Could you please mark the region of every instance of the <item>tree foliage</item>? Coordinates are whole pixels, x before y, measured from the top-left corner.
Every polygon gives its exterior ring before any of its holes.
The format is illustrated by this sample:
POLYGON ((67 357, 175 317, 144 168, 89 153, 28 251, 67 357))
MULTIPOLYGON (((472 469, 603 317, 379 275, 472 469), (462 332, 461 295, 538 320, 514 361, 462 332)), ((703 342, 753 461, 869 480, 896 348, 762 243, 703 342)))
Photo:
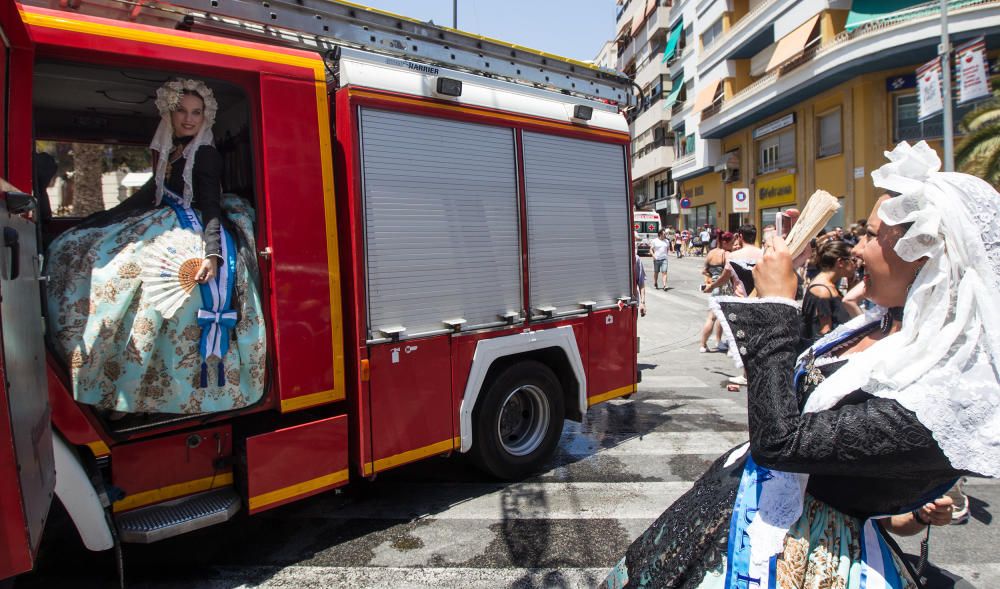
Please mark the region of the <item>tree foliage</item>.
POLYGON ((960 124, 960 128, 966 135, 955 148, 955 158, 956 168, 960 171, 980 177, 1000 189, 1000 80, 993 80, 993 97, 986 100, 965 116, 960 124))

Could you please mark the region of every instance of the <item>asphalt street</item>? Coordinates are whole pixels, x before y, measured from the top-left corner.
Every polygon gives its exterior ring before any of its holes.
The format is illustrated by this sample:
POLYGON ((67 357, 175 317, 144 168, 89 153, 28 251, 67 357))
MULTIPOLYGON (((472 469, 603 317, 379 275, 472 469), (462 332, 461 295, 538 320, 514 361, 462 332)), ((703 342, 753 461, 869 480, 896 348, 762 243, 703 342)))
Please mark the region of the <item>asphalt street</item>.
MULTIPOLYGON (((592 408, 583 424, 567 422, 559 450, 543 473, 514 485, 491 481, 461 457, 439 458, 400 468, 342 492, 329 494, 149 546, 129 546, 124 555, 131 588, 284 588, 299 587, 478 588, 593 587, 599 583, 632 541, 724 451, 747 440, 745 388, 737 392, 726 391, 726 378, 737 373, 724 353, 698 353, 699 332, 707 311, 705 295, 699 293, 701 258, 670 259, 669 291, 648 289, 648 315, 640 321, 642 383, 633 398, 615 400, 592 408)), ((972 499, 972 519, 968 524, 933 529, 930 546, 930 561, 967 579, 975 587, 1000 587, 1000 531, 990 523, 1000 501, 1000 483, 972 480, 967 489, 972 499)), ((86 553, 68 533, 64 538, 47 539, 39 572, 19 580, 15 587, 108 587, 114 577, 112 555, 86 553)), ((904 540, 906 550, 917 554, 919 537, 904 540)), ((652 279, 651 264, 646 258, 648 278, 652 279)))

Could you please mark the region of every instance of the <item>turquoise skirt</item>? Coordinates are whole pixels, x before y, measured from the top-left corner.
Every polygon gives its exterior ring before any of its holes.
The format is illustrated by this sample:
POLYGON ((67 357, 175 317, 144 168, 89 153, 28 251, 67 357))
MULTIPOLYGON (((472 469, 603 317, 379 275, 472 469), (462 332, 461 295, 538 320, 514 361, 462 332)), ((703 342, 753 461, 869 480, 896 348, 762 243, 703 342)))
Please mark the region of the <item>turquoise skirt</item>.
POLYGON ((146 250, 150 242, 167 231, 181 227, 174 210, 165 205, 105 226, 71 229, 57 238, 47 249, 47 271, 50 278, 46 293, 48 329, 56 352, 69 368, 73 395, 78 402, 106 410, 135 413, 195 414, 230 410, 254 404, 262 397, 265 385, 266 341, 258 273, 255 263, 254 211, 244 200, 234 196, 223 197, 222 210, 239 244, 251 255, 237 256, 233 308, 237 313, 237 323, 229 334, 229 347, 220 364, 225 376, 219 379, 220 359, 209 358, 204 386, 199 346, 201 331, 196 317, 202 305, 200 289, 196 288, 171 318, 164 318, 144 291, 140 274, 150 255, 146 250))

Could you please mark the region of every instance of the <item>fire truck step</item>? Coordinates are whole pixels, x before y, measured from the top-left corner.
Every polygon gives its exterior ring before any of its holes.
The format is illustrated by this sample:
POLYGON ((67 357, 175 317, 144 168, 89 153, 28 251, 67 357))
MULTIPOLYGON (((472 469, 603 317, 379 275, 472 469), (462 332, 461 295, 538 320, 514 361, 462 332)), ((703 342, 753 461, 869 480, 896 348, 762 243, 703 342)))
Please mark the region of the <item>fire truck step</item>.
POLYGON ((131 543, 150 543, 230 520, 239 510, 242 500, 232 488, 224 488, 201 493, 176 500, 132 511, 116 516, 121 541, 131 543))

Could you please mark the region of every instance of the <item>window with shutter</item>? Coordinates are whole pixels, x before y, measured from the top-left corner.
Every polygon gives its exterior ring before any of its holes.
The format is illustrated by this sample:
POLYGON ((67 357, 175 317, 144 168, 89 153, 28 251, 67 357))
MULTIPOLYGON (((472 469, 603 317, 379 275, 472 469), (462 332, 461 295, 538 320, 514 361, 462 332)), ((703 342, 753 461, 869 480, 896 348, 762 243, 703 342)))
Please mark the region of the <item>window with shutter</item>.
POLYGON ((841 140, 841 111, 839 108, 818 117, 818 157, 824 157, 837 154, 842 153, 841 140))
POLYGON ((369 338, 382 337, 381 329, 402 326, 408 336, 430 333, 445 329, 445 320, 466 319, 465 329, 498 323, 500 314, 522 311, 519 220, 514 138, 512 129, 364 108, 360 110, 369 325, 369 338))
POLYGON ((530 304, 535 315, 539 308, 555 307, 556 312, 570 312, 580 308, 579 302, 595 301, 599 307, 613 305, 621 298, 630 296, 630 262, 629 202, 626 190, 626 162, 623 146, 584 140, 524 132, 523 147, 528 233, 530 304))

